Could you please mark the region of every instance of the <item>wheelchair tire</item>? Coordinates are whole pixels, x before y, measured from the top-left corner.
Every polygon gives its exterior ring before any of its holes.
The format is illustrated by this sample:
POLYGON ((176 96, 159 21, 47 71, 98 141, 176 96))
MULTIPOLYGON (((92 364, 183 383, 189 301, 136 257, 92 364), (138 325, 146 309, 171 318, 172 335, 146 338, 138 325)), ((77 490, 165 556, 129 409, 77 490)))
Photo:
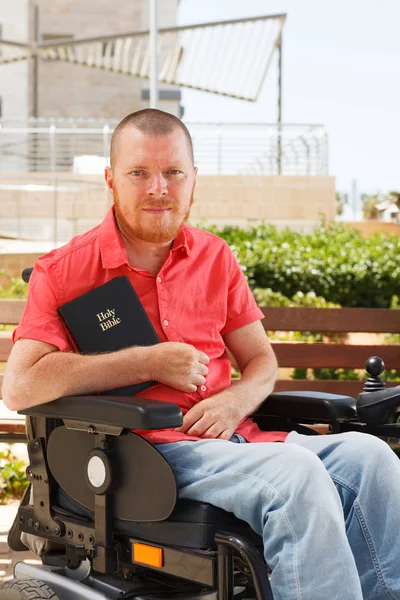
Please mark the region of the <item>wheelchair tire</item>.
POLYGON ((59 598, 55 592, 44 582, 36 579, 14 579, 4 582, 0 587, 0 600, 59 600, 59 598))

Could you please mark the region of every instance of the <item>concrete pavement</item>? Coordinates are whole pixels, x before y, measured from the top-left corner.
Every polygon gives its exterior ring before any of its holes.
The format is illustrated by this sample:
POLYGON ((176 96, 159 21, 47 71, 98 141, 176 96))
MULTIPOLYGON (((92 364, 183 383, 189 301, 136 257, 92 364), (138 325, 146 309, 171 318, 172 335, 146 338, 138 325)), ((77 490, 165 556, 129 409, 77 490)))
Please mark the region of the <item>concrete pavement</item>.
POLYGON ((18 502, 12 501, 5 505, 0 505, 0 582, 13 577, 13 569, 15 564, 21 561, 25 561, 31 564, 40 564, 40 561, 37 556, 30 552, 14 552, 9 549, 7 542, 7 538, 8 532, 14 520, 19 504, 18 502))
MULTIPOLYGON (((30 552, 14 552, 9 549, 7 542, 7 538, 8 532, 13 522, 19 506, 19 502, 13 500, 4 505, 0 505, 0 581, 12 578, 14 565, 20 561, 26 561, 32 564, 40 564, 38 557, 30 552)), ((12 444, 11 449, 14 455, 23 460, 28 465, 27 449, 26 444, 12 444)), ((4 406, 2 402, 0 402, 3 408, 1 412, 3 418, 7 410, 4 406)), ((9 446, 4 444, 0 444, 0 450, 4 449, 9 446)), ((12 416, 17 413, 11 413, 12 416)))

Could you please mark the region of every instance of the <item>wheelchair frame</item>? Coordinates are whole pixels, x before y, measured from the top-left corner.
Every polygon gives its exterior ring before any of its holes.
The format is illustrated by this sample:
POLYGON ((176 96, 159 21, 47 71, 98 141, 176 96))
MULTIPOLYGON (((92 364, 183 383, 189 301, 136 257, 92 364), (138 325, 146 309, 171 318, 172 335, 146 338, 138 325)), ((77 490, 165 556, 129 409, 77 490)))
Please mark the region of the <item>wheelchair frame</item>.
MULTIPOLYGON (((177 494, 172 469, 152 445, 135 434, 124 435, 132 429, 145 430, 180 426, 182 419, 181 411, 176 405, 137 398, 81 396, 60 398, 54 402, 19 411, 35 421, 35 436, 28 444, 30 464, 27 470, 33 493, 33 506, 21 506, 18 511, 18 524, 20 531, 40 536, 56 546, 58 552, 45 554, 42 568, 18 562, 15 571, 16 578, 35 578, 48 583, 59 595, 60 600, 79 597, 89 600, 132 598, 139 600, 164 598, 169 596, 163 588, 163 579, 170 586, 176 584, 175 597, 189 599, 240 600, 248 591, 258 600, 273 600, 265 563, 258 548, 244 537, 229 531, 216 531, 214 549, 200 550, 149 542, 144 538, 126 537, 112 533, 114 495, 118 495, 118 490, 113 490, 113 465, 109 463, 116 438, 134 440, 145 464, 152 454, 153 463, 139 482, 139 489, 145 489, 148 477, 162 482, 163 495, 150 499, 144 494, 127 509, 134 519, 156 521, 166 519, 173 510, 177 494), (86 476, 86 484, 93 496, 94 520, 90 523, 71 514, 57 512, 54 505, 54 490, 63 468, 63 460, 57 465, 46 454, 53 432, 68 430, 68 434, 90 439, 88 455, 98 457, 104 466, 105 478, 97 489, 86 476), (159 575, 159 592, 146 593, 144 585, 150 571, 159 575), (158 557, 159 563, 145 564, 142 555, 134 554, 137 543, 158 557), (238 584, 236 568, 238 561, 249 577, 243 591, 238 584), (64 427, 54 427, 62 419, 64 427), (183 595, 178 592, 183 587, 183 595)), ((271 395, 253 417, 262 429, 308 430, 296 423, 329 423, 333 433, 354 430, 387 437, 400 437, 400 424, 386 424, 373 426, 357 422, 356 400, 350 397, 314 392, 280 392, 271 395)), ((58 446, 53 444, 53 455, 61 454, 64 443, 62 439, 58 446)), ((71 488, 78 495, 76 481, 71 488)))

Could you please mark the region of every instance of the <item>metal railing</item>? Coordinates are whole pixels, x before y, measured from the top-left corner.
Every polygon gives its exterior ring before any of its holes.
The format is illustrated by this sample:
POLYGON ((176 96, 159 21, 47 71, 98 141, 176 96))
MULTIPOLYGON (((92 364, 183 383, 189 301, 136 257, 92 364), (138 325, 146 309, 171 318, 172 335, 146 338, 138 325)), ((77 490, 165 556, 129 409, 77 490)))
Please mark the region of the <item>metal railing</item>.
MULTIPOLYGON (((252 123, 244 124, 187 122, 187 125, 193 137, 195 160, 201 174, 227 175, 231 174, 288 175, 328 175, 328 139, 324 126, 313 124, 276 124, 252 123)), ((108 162, 111 134, 117 122, 92 119, 49 119, 40 118, 23 120, 0 120, 0 173, 40 172, 45 173, 99 173, 108 162)))

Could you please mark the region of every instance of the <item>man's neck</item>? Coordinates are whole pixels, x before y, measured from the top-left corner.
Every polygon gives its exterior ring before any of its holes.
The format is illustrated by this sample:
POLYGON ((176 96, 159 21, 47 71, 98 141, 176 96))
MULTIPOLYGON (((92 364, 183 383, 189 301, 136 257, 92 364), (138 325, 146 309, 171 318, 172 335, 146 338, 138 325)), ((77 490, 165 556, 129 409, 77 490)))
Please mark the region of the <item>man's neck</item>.
POLYGON ((164 263, 174 240, 158 243, 148 242, 134 237, 128 232, 123 230, 115 215, 115 221, 121 237, 121 240, 127 252, 128 263, 132 267, 149 271, 152 275, 156 276, 164 263))
POLYGON ((133 268, 137 268, 149 271, 154 277, 159 272, 167 257, 173 241, 157 244, 140 240, 129 240, 129 242, 123 238, 122 239, 123 243, 127 251, 128 262, 133 268))

